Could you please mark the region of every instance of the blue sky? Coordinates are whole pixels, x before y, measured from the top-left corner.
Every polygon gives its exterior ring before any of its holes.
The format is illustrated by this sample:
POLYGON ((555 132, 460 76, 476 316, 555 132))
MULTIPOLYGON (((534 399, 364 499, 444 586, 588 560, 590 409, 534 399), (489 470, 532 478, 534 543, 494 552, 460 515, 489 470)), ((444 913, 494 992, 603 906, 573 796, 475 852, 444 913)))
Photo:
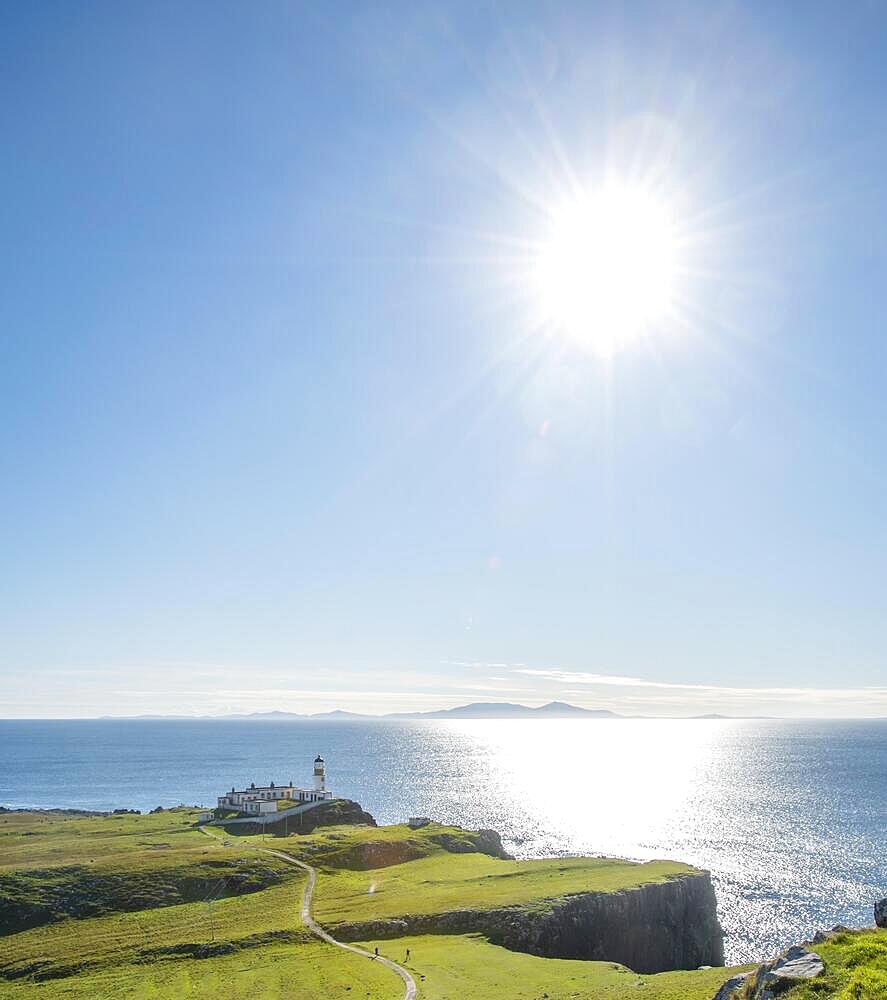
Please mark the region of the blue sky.
POLYGON ((887 74, 881 52, 887 16, 881 4, 706 3, 269 4, 7 4, 2 7, 0 390, 0 716, 349 709, 375 712, 443 707, 471 700, 564 701, 650 715, 712 711, 810 715, 887 715, 887 401, 884 368, 887 74), (654 182, 676 216, 687 248, 679 321, 606 358, 538 323, 537 296, 523 266, 565 191, 596 186, 604 175, 654 182))

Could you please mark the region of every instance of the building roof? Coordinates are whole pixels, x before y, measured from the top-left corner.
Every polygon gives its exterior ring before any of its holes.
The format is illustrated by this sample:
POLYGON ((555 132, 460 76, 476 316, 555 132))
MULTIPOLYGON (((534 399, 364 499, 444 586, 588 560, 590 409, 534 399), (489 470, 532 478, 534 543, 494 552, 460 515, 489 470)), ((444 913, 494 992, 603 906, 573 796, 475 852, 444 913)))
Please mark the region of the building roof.
POLYGON ((283 792, 291 790, 298 791, 307 791, 312 789, 299 788, 291 783, 284 785, 276 785, 272 783, 270 786, 257 786, 253 784, 248 788, 237 790, 232 788, 230 792, 226 792, 225 795, 238 794, 251 794, 263 791, 281 791, 283 792))

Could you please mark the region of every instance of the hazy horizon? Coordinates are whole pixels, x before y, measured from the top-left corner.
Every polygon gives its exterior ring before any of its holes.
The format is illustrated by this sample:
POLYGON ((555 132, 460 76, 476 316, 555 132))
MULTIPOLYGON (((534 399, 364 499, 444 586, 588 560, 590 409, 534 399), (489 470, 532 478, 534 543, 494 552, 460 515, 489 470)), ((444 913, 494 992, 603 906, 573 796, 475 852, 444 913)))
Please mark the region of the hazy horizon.
POLYGON ((887 716, 887 453, 883 318, 887 311, 887 65, 882 52, 887 9, 879 5, 727 3, 413 3, 120 5, 100 0, 89 5, 11 4, 2 9, 3 214, 0 367, 0 718, 289 711, 424 712, 474 701, 565 702, 624 714, 875 718, 887 716))
MULTIPOLYGON (((349 701, 345 695, 337 701, 322 702, 323 707, 293 703, 287 708, 229 708, 216 711, 195 710, 189 711, 148 711, 136 713, 119 712, 115 713, 36 715, 12 715, 0 717, 0 721, 47 721, 151 718, 190 719, 224 719, 233 716, 250 716, 279 712, 307 719, 335 712, 352 714, 366 720, 389 720, 394 716, 435 712, 474 705, 515 705, 525 708, 538 708, 553 701, 588 710, 612 712, 617 719, 657 719, 690 720, 711 715, 738 721, 755 719, 788 720, 877 721, 887 719, 887 712, 879 715, 875 702, 871 711, 854 714, 852 707, 843 713, 836 712, 833 706, 840 703, 841 692, 815 692, 816 696, 823 699, 819 710, 798 711, 798 705, 804 697, 811 698, 812 691, 782 691, 783 698, 792 700, 795 711, 790 714, 772 712, 768 713, 734 707, 730 710, 694 709, 687 705, 660 706, 653 702, 644 702, 646 710, 628 707, 617 708, 620 702, 584 702, 576 697, 551 699, 461 698, 446 697, 434 703, 418 700, 415 707, 406 707, 398 701, 395 708, 382 707, 368 710, 364 707, 367 694, 360 695, 360 700, 349 701)), ((577 721, 600 721, 593 718, 577 716, 577 721)), ((410 695, 398 692, 399 699, 410 695)))

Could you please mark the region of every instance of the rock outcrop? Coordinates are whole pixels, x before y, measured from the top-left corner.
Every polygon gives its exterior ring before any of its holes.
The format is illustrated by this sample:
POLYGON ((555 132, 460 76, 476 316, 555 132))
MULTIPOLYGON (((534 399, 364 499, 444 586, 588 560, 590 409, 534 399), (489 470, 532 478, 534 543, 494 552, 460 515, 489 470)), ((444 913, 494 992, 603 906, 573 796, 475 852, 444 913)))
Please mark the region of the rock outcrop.
POLYGON ((878 901, 874 905, 874 917, 876 926, 880 928, 887 928, 887 897, 878 901))
POLYGON ((851 931, 852 929, 843 925, 838 924, 833 926, 830 930, 818 930, 814 935, 810 943, 816 945, 824 943, 839 934, 851 931))
POLYGON ((715 896, 708 873, 699 873, 617 892, 575 894, 548 901, 546 907, 508 907, 486 910, 461 910, 435 914, 405 915, 385 920, 337 924, 329 929, 340 939, 350 941, 397 937, 409 934, 480 932, 493 942, 514 950, 546 957, 615 961, 643 974, 682 969, 695 969, 702 965, 723 965, 723 934, 717 919, 715 896))
POLYGON ((713 1000, 773 1000, 800 983, 821 976, 825 970, 824 963, 819 955, 803 946, 794 946, 772 961, 763 964, 749 974, 734 977, 721 988, 713 1000))
POLYGON ((747 973, 741 973, 730 978, 718 991, 713 1000, 735 1000, 736 997, 741 996, 741 989, 744 988, 749 976, 747 973))
POLYGON ((459 836, 445 832, 428 838, 451 853, 468 853, 479 852, 495 858, 506 860, 513 860, 513 856, 504 850, 500 835, 497 831, 490 829, 481 829, 477 831, 462 831, 459 836))
POLYGON ((300 833, 309 833, 318 827, 340 825, 360 825, 377 826, 374 817, 363 809, 358 802, 345 799, 334 799, 295 815, 287 816, 286 812, 281 812, 278 820, 266 820, 264 824, 256 822, 244 823, 240 821, 220 824, 225 830, 226 834, 240 836, 260 834, 264 832, 273 835, 282 835, 300 833))

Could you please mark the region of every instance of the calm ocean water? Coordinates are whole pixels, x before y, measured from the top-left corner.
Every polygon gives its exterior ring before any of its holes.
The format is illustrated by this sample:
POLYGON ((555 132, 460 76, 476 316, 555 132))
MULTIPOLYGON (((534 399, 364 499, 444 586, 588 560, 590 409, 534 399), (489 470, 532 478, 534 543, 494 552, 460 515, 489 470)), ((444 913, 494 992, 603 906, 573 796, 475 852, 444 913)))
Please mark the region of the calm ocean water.
POLYGON ((214 802, 219 791, 251 781, 308 783, 313 756, 320 751, 327 760, 329 786, 337 793, 360 801, 381 822, 393 822, 417 813, 468 826, 498 828, 509 849, 521 857, 583 853, 685 860, 713 871, 729 961, 759 959, 823 926, 872 923, 872 901, 887 892, 887 721, 855 722, 581 720, 366 723, 355 722, 109 721, 0 721, 0 805, 105 809, 214 802))

